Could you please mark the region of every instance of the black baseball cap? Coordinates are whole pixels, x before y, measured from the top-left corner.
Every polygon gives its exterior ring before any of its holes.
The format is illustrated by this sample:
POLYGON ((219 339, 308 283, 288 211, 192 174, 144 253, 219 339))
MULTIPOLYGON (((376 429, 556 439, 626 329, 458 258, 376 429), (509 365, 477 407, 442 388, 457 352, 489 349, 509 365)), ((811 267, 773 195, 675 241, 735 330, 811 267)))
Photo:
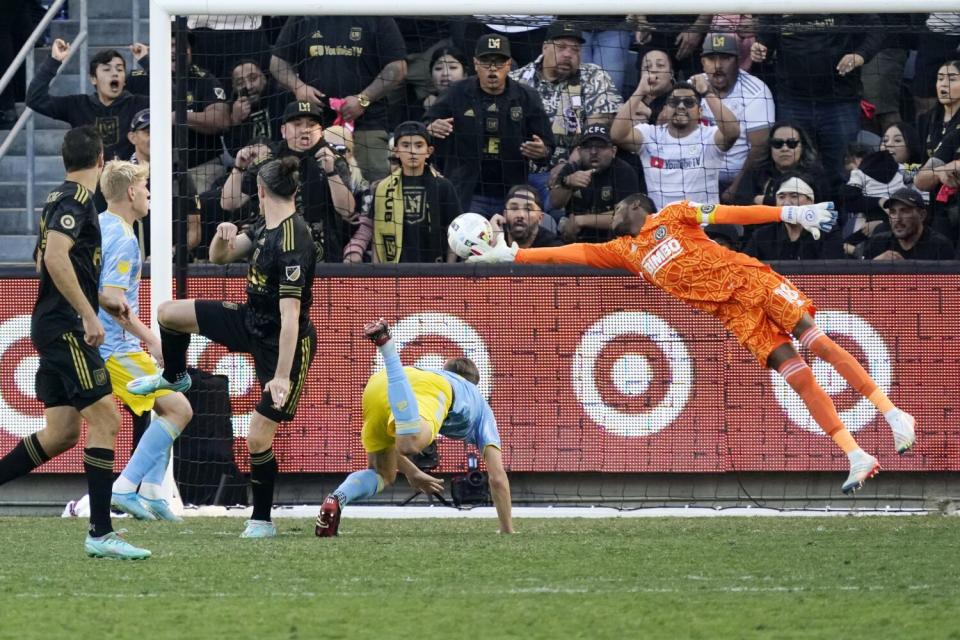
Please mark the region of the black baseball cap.
POLYGON ((301 117, 312 117, 322 124, 323 113, 321 107, 309 102, 304 102, 295 101, 288 103, 283 114, 282 123, 286 123, 294 119, 301 117))
POLYGON ((475 53, 475 57, 479 58, 487 56, 498 56, 506 58, 511 58, 510 42, 507 37, 501 34, 491 34, 483 35, 477 42, 475 53))
POLYGON ((149 108, 143 109, 137 112, 133 117, 130 124, 130 131, 137 131, 151 128, 150 127, 150 111, 149 108))
POLYGON ((578 40, 581 44, 585 43, 582 30, 572 23, 560 21, 555 21, 548 26, 545 39, 548 41, 561 38, 568 38, 578 40))
POLYGON ((890 195, 883 205, 883 208, 888 209, 894 201, 898 201, 920 209, 926 209, 926 205, 920 193, 914 189, 908 188, 901 188, 890 195))
POLYGON ((609 133, 609 129, 606 125, 600 124, 592 124, 587 127, 580 136, 579 144, 583 144, 589 140, 594 139, 598 139, 609 144, 612 144, 612 140, 609 133))
POLYGON ((425 125, 417 121, 406 121, 399 124, 395 129, 392 136, 393 142, 392 146, 398 143, 401 137, 412 136, 419 136, 425 139, 429 145, 431 139, 425 125))
POLYGON ((712 33, 706 35, 702 50, 702 55, 720 54, 738 56, 739 50, 737 38, 734 34, 722 33, 712 33))

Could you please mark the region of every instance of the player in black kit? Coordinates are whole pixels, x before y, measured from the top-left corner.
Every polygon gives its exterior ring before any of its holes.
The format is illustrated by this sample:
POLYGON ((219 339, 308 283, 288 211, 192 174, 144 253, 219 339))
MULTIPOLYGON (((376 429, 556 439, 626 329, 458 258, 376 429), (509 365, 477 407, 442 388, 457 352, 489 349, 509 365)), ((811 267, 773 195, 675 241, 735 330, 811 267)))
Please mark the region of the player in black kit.
MULTIPOLYGON (((0 462, 0 484, 24 475, 79 442, 82 418, 88 423, 88 435, 83 457, 90 502, 90 529, 84 545, 89 556, 131 559, 149 558, 150 551, 132 546, 112 530, 110 511, 115 439, 121 420, 112 396, 110 379, 98 349, 104 338, 104 329, 98 317, 98 288, 101 263, 101 236, 98 215, 93 205, 93 195, 104 163, 102 142, 94 126, 71 129, 65 136, 61 151, 67 179, 50 194, 42 214, 36 254, 41 283, 31 318, 31 339, 40 359, 35 381, 36 397, 44 404, 45 428, 23 439, 0 462)), ((105 310, 120 317, 130 312, 125 302, 105 310)))
POLYGON ((184 392, 191 386, 186 370, 186 356, 191 334, 199 334, 234 351, 252 354, 257 376, 264 389, 251 419, 247 441, 250 453, 253 513, 240 537, 255 538, 275 537, 276 529, 270 516, 278 465, 271 446, 279 423, 293 419, 316 348, 316 330, 309 318, 317 254, 309 227, 296 211, 295 196, 299 182, 299 160, 292 156, 265 162, 258 171, 257 188, 263 220, 241 235, 234 223, 221 223, 210 246, 210 260, 221 265, 249 258, 246 304, 207 300, 178 300, 161 303, 158 313, 165 369, 162 374, 135 379, 127 385, 131 393, 147 394, 163 388, 184 392))

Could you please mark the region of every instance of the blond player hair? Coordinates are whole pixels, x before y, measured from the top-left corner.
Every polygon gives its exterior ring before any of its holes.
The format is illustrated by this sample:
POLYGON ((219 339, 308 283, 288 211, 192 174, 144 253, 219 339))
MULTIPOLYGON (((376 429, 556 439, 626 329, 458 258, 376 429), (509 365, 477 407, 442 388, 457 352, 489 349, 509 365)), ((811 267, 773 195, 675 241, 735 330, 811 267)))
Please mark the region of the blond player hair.
POLYGON ((128 161, 112 160, 105 165, 100 178, 100 188, 105 198, 108 202, 120 200, 124 198, 129 187, 139 180, 148 178, 149 170, 147 166, 134 164, 128 161))

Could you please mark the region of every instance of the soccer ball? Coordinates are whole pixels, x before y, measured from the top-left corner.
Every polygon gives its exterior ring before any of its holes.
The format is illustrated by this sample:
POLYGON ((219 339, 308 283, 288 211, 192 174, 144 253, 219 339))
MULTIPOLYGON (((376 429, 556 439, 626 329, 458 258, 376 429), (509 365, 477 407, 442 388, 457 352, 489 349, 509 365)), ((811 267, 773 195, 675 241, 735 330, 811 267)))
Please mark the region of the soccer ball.
POLYGON ((494 237, 494 230, 489 220, 477 213, 463 213, 453 220, 448 227, 448 244, 451 250, 458 256, 463 259, 479 253, 475 248, 479 244, 492 245, 494 237))

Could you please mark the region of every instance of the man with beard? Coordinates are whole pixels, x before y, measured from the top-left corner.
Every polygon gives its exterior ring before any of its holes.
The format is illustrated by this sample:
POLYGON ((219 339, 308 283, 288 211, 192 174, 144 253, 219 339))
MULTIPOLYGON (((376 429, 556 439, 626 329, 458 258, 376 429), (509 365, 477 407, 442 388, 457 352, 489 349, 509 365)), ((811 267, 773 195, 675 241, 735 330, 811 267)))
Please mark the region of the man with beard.
MULTIPOLYGON (((732 34, 707 34, 703 47, 701 62, 706 79, 723 104, 736 116, 740 129, 738 138, 724 156, 719 178, 721 194, 723 201, 731 200, 741 176, 746 168, 761 160, 767 152, 767 140, 770 126, 775 120, 775 108, 772 94, 766 84, 747 72, 740 69, 738 62, 739 51, 737 37, 732 34)), ((715 126, 718 122, 706 100, 701 100, 702 121, 715 126)))
POLYGON ((679 83, 674 86, 664 110, 667 124, 658 125, 648 124, 649 107, 633 96, 618 113, 610 132, 614 142, 622 148, 640 155, 649 196, 658 208, 674 201, 689 199, 705 202, 717 202, 719 198, 719 173, 724 161, 723 155, 738 140, 740 129, 736 117, 722 102, 703 74, 692 78, 692 83, 679 83), (717 126, 701 125, 701 100, 705 100, 717 118, 717 126))
MULTIPOLYGON (((222 134, 231 124, 231 114, 225 91, 218 80, 206 70, 192 63, 192 34, 188 33, 186 51, 187 76, 186 81, 186 95, 182 97, 173 94, 174 105, 180 100, 186 101, 186 124, 188 128, 187 149, 187 166, 190 177, 201 194, 208 191, 216 180, 224 175, 224 167, 221 160, 222 144, 222 134)), ((142 95, 149 95, 149 46, 136 42, 130 49, 141 68, 131 73, 129 85, 132 92, 142 95)), ((174 35, 170 45, 171 73, 176 72, 176 43, 174 35)), ((177 90, 175 81, 171 89, 177 90)))
POLYGON ((566 208, 566 216, 560 222, 561 235, 565 241, 602 242, 611 239, 610 225, 616 203, 639 190, 637 173, 628 163, 616 157, 617 150, 611 139, 607 125, 593 124, 586 129, 570 161, 563 166, 550 193, 550 209, 566 208))
POLYGON ((949 260, 954 258, 954 248, 946 237, 926 225, 926 206, 920 193, 910 188, 904 188, 894 192, 883 204, 889 216, 890 232, 878 233, 870 238, 864 252, 865 259, 886 260, 918 259, 925 260, 949 260))
POLYGON ((300 185, 295 198, 298 213, 302 214, 313 232, 319 262, 342 262, 344 243, 349 239, 349 224, 355 210, 355 201, 349 186, 349 169, 344 159, 340 157, 322 140, 322 110, 312 102, 290 102, 284 112, 281 134, 285 140, 271 147, 262 141, 245 147, 238 152, 233 170, 222 187, 221 207, 228 212, 238 210, 256 196, 257 176, 262 163, 275 157, 296 156, 300 161, 300 185))
POLYGON ((224 136, 224 141, 233 156, 238 150, 257 139, 278 140, 280 136, 280 125, 285 106, 292 100, 292 96, 275 85, 273 81, 266 76, 257 62, 252 59, 242 59, 235 64, 231 73, 232 86, 231 119, 231 127, 224 136))
POLYGON ((555 235, 541 226, 544 214, 538 195, 534 188, 529 185, 516 185, 510 189, 504 208, 503 214, 496 214, 491 220, 497 231, 505 234, 505 241, 509 244, 516 243, 520 248, 562 246, 563 242, 555 235))
MULTIPOLYGON (((579 136, 591 124, 609 124, 622 104, 622 99, 608 74, 597 64, 581 63, 581 47, 585 41, 581 30, 569 22, 556 21, 548 27, 541 55, 533 62, 508 74, 511 78, 531 87, 539 94, 557 143, 550 160, 550 166, 566 162, 579 136)), ((542 198, 546 198, 547 172, 530 176, 529 181, 540 189, 542 198)))
POLYGON ((51 49, 51 57, 40 66, 27 91, 26 106, 43 115, 67 122, 73 127, 93 125, 103 139, 105 160, 119 159, 128 160, 133 152, 133 147, 126 136, 134 116, 140 110, 149 108, 149 98, 126 92, 126 72, 125 61, 119 52, 113 49, 102 51, 91 58, 88 71, 91 83, 95 89, 95 95, 80 94, 61 96, 50 96, 49 87, 62 63, 70 53, 70 44, 61 39, 55 39, 51 49))
POLYGON ((617 239, 603 244, 578 243, 555 248, 521 249, 500 239, 495 247, 479 246, 480 254, 469 259, 478 262, 514 262, 528 264, 577 264, 606 269, 629 270, 668 294, 716 318, 755 356, 762 367, 775 369, 804 402, 812 417, 848 457, 850 472, 841 489, 846 495, 855 492, 881 468, 877 459, 861 449, 843 423, 831 399, 793 345, 791 335, 815 355, 830 363, 852 388, 865 397, 882 413, 892 429, 894 448, 903 455, 915 442, 915 418, 897 408, 852 355, 831 339, 814 323, 815 305, 787 279, 755 259, 727 249, 709 239, 701 224, 756 224, 779 221, 798 223, 815 236, 834 227, 838 218, 831 202, 802 207, 736 206, 674 202, 657 212, 650 198, 636 193, 618 204, 612 222, 617 239))
POLYGON ((457 187, 462 208, 489 217, 501 211, 505 195, 511 186, 526 182, 530 163, 545 169, 555 143, 540 96, 532 89, 508 78, 511 61, 510 43, 504 35, 488 34, 479 39, 475 52, 474 65, 477 75, 454 84, 428 110, 425 116, 428 132, 438 143, 443 161, 442 173, 457 187))

